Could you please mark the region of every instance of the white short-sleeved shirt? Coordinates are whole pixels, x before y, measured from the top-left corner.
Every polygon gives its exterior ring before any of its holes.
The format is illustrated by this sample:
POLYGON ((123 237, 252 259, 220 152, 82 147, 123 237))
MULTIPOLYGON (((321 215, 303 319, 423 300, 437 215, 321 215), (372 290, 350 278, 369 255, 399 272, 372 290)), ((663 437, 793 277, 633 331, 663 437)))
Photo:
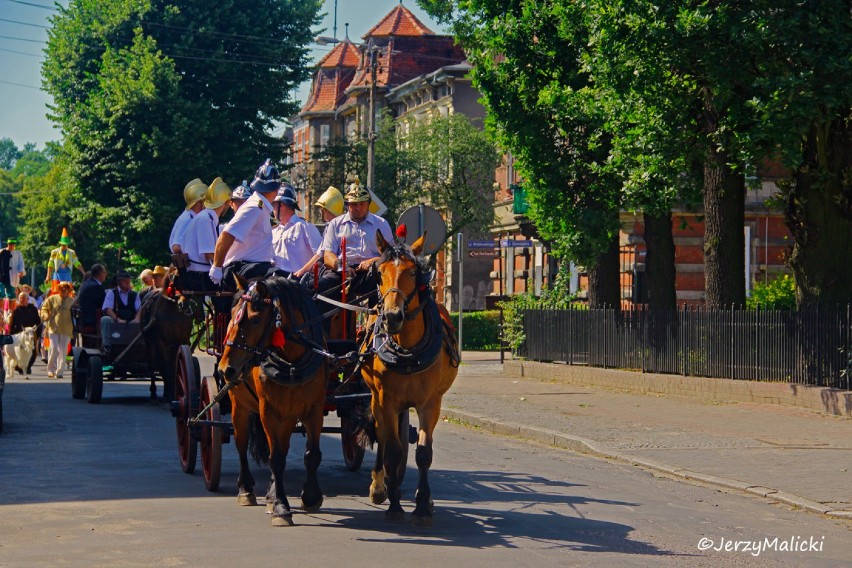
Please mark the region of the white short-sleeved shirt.
POLYGON ((321 248, 322 252, 329 251, 341 257, 341 238, 346 237, 346 262, 350 266, 371 258, 380 256, 376 242, 376 232, 381 231, 387 243, 393 243, 392 231, 388 222, 372 213, 368 213, 364 221, 360 223, 352 220, 348 212, 331 220, 326 227, 321 248))
MULTIPOLYGON (((114 300, 114 287, 107 290, 101 309, 104 311, 109 308, 114 310, 118 307, 114 300)), ((119 292, 119 297, 122 302, 125 306, 128 302, 128 297, 130 290, 127 292, 119 292)), ((136 292, 134 306, 134 310, 138 312, 141 306, 140 295, 136 292)))
POLYGON ((183 251, 183 238, 191 220, 195 217, 195 213, 190 210, 184 210, 175 221, 169 239, 169 252, 173 254, 173 245, 177 244, 180 245, 183 251))
POLYGON ((223 267, 237 261, 258 262, 271 262, 274 255, 272 244, 272 226, 271 222, 273 209, 270 201, 258 192, 254 192, 243 205, 239 208, 231 221, 225 226, 224 231, 234 237, 235 241, 226 254, 223 267))
POLYGON ((207 273, 212 263, 205 258, 205 253, 214 253, 219 231, 219 220, 215 210, 205 209, 192 219, 185 233, 182 249, 188 256, 190 263, 187 270, 207 273))
POLYGON ((300 269, 316 254, 322 242, 322 238, 317 228, 300 217, 294 214, 286 224, 275 226, 272 231, 274 256, 276 267, 291 273, 300 269))

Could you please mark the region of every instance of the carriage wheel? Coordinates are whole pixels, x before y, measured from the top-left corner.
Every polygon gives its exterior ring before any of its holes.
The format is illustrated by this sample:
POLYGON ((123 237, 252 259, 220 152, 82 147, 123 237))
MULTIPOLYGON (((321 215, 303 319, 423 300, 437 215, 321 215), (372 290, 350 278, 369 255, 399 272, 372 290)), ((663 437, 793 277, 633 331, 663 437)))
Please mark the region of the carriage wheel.
POLYGON ((196 415, 199 409, 198 402, 198 388, 199 376, 196 372, 196 367, 188 345, 181 345, 178 350, 175 377, 175 401, 173 405, 173 414, 176 420, 176 428, 178 447, 178 452, 181 468, 185 473, 193 473, 195 469, 198 448, 197 441, 189 425, 188 420, 196 415))
POLYGON ((348 471, 354 472, 359 470, 365 454, 366 437, 357 435, 356 430, 359 424, 363 409, 360 405, 356 405, 348 412, 340 417, 342 450, 345 466, 348 471))
MULTIPOLYGON (((200 429, 200 437, 201 464, 206 488, 212 492, 218 490, 221 472, 222 448, 222 428, 217 426, 203 425, 200 429)), ((211 402, 218 392, 218 387, 214 377, 205 377, 201 383, 200 396, 200 408, 204 408, 211 402)), ((206 412, 205 420, 217 422, 221 419, 219 404, 215 404, 206 412)))
POLYGON ((86 389, 88 378, 88 357, 84 348, 78 347, 74 347, 72 353, 71 380, 72 399, 84 399, 86 396, 86 389))
POLYGON ((101 402, 103 387, 103 370, 101 356, 93 355, 88 358, 88 371, 85 384, 86 386, 86 397, 89 403, 96 404, 101 402))

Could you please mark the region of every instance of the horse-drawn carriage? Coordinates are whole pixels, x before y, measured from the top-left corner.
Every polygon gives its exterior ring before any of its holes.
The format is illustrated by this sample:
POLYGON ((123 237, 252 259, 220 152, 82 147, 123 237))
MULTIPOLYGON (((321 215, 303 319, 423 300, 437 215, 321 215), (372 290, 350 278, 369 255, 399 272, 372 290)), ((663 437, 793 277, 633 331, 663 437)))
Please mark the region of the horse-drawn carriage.
MULTIPOLYGON (((221 473, 222 445, 228 443, 234 434, 233 416, 243 414, 234 410, 231 397, 217 394, 228 384, 220 374, 201 377, 199 361, 192 353, 198 348, 215 359, 218 366, 226 346, 226 339, 231 313, 218 312, 211 298, 228 294, 185 291, 185 295, 202 308, 196 312, 199 316, 191 344, 181 346, 178 352, 175 376, 175 397, 171 409, 176 421, 178 452, 181 469, 187 473, 194 473, 200 449, 202 471, 207 489, 214 492, 218 489, 221 473)), ((298 372, 303 373, 311 366, 318 366, 319 359, 323 359, 329 364, 323 410, 323 415, 336 414, 340 421, 340 426, 323 426, 323 433, 340 433, 345 468, 350 471, 357 471, 361 466, 365 453, 366 438, 359 434, 369 409, 371 394, 359 376, 355 374, 357 344, 351 331, 347 337, 330 340, 323 338, 320 318, 329 317, 340 309, 335 309, 326 314, 313 314, 315 324, 309 338, 303 334, 305 340, 311 342, 315 357, 312 361, 304 361, 298 372)), ((406 413, 404 427, 407 433, 408 426, 406 413)), ((304 425, 295 430, 305 432, 304 425)), ((238 418, 244 421, 245 415, 238 418)))

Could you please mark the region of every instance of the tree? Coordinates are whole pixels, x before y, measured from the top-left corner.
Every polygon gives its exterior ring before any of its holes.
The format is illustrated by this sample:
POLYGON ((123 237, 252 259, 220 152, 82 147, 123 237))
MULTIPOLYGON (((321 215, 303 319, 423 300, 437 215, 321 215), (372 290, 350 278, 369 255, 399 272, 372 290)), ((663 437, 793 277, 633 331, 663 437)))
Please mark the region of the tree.
POLYGON ((0 169, 7 170, 11 170, 14 166, 16 162, 21 156, 22 152, 18 148, 14 141, 11 138, 5 137, 0 139, 0 169))
POLYGON ((494 171, 500 161, 500 156, 494 144, 483 131, 475 126, 468 117, 455 113, 444 117, 436 117, 412 126, 405 135, 399 137, 396 143, 403 158, 399 160, 407 164, 408 172, 403 165, 399 170, 399 176, 408 179, 408 183, 401 187, 398 196, 400 206, 406 207, 425 202, 438 209, 447 212, 448 229, 447 238, 466 229, 476 232, 487 231, 494 220, 493 201, 493 183, 494 171))
POLYGON ((183 206, 181 191, 187 181, 198 176, 208 182, 220 175, 233 185, 248 176, 266 156, 278 159, 285 153, 282 143, 268 134, 272 125, 298 110, 289 93, 308 76, 306 44, 310 41, 321 3, 317 0, 283 0, 263 4, 248 0, 214 3, 198 0, 173 1, 165 0, 118 0, 106 3, 95 0, 73 0, 52 20, 43 72, 45 86, 53 97, 52 118, 62 127, 71 178, 85 200, 101 206, 98 232, 103 242, 114 243, 147 259, 164 260, 168 228, 183 206))
POLYGON ((482 92, 489 127, 496 133, 502 147, 511 150, 524 180, 530 207, 529 216, 536 223, 539 233, 553 244, 554 253, 590 267, 590 306, 620 305, 618 253, 619 212, 621 204, 621 180, 601 165, 606 163, 612 141, 605 127, 607 117, 597 103, 598 92, 585 67, 585 49, 591 39, 583 5, 570 2, 535 2, 523 0, 421 0, 421 5, 442 21, 452 20, 452 28, 474 66, 473 83, 482 92))

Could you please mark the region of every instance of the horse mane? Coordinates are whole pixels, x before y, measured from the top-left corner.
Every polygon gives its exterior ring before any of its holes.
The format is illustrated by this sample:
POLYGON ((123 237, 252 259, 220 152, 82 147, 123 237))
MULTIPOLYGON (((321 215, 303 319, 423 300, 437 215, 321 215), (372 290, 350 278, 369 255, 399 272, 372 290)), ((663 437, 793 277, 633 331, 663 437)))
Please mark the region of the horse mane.
POLYGON ((415 254, 411 246, 403 243, 387 247, 382 253, 376 264, 380 265, 392 260, 407 258, 414 262, 419 272, 424 273, 429 271, 426 260, 422 257, 415 254))
MULTIPOLYGON (((270 297, 278 298, 283 308, 290 307, 302 313, 305 320, 314 322, 307 326, 307 335, 315 340, 323 338, 322 321, 319 311, 309 291, 301 283, 285 277, 274 275, 263 280, 263 284, 267 287, 270 297)), ((260 299, 256 289, 254 289, 249 299, 255 309, 260 299)))

